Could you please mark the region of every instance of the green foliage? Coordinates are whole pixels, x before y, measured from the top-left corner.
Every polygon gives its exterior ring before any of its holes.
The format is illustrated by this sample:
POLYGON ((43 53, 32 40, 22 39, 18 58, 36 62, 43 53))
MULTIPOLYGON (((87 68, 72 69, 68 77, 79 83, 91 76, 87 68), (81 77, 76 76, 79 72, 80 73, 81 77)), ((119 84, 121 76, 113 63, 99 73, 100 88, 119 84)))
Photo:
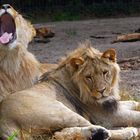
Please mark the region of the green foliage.
POLYGON ((140 1, 136 0, 99 0, 101 1, 93 0, 46 0, 20 0, 1 0, 1 4, 4 3, 9 3, 11 4, 18 9, 23 12, 27 14, 25 15, 31 15, 28 17, 32 17, 33 21, 37 20, 42 21, 52 21, 71 20, 75 20, 93 18, 100 17, 104 17, 121 16, 138 15, 140 12, 140 1))
POLYGON ((7 139, 10 140, 14 140, 18 133, 18 131, 16 131, 7 139))

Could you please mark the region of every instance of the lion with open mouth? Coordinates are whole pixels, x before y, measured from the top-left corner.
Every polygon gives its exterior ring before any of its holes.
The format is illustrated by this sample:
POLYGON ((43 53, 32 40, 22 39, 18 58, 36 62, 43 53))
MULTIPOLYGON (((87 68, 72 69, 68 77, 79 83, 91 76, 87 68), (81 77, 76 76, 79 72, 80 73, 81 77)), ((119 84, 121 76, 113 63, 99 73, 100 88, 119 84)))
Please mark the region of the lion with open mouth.
POLYGON ((1 26, 0 31, 0 43, 4 45, 5 44, 11 43, 15 41, 17 37, 16 30, 16 25, 14 19, 16 15, 16 13, 12 13, 10 12, 14 10, 9 6, 11 5, 3 5, 1 10, 0 25, 1 26))
POLYGON ((16 11, 8 4, 3 4, 0 10, 0 101, 1 101, 9 94, 32 86, 38 79, 42 71, 43 70, 41 66, 42 66, 36 59, 33 54, 32 54, 27 50, 28 44, 33 38, 36 34, 35 30, 32 25, 28 22, 16 11))
POLYGON ((26 45, 23 47, 27 47, 28 44, 36 34, 36 33, 32 25, 28 22, 16 11, 8 4, 3 4, 0 10, 0 42, 1 46, 9 48, 9 49, 16 48, 18 44, 26 45))

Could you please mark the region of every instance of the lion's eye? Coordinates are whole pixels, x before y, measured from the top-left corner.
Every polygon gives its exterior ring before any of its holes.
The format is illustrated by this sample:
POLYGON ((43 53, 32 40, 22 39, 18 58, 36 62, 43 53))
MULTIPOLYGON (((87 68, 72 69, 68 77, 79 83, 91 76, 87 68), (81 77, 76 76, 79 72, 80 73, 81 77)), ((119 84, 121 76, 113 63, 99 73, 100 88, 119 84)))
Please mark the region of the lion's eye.
POLYGON ((86 75, 86 79, 89 81, 92 81, 92 77, 89 75, 87 77, 86 75))
POLYGON ((103 75, 106 75, 110 72, 106 70, 104 72, 103 70, 103 75))

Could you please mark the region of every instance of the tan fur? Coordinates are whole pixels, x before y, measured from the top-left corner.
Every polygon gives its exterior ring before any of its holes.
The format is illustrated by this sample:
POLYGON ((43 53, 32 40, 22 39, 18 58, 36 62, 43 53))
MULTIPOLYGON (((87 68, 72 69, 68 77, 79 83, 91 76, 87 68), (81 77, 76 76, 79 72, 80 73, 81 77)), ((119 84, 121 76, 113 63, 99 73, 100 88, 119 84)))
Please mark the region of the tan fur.
MULTIPOLYGON (((2 101, 7 95, 16 91, 22 90, 30 87, 35 83, 36 83, 41 73, 45 71, 41 64, 37 61, 33 54, 32 54, 27 50, 28 44, 33 38, 36 35, 35 30, 31 24, 27 21, 18 13, 11 7, 7 11, 13 18, 15 22, 16 26, 16 31, 17 37, 15 41, 14 42, 3 45, 4 44, 0 44, 0 101, 2 101)), ((0 15, 2 15, 5 11, 2 9, 0 9, 0 15)))
MULTIPOLYGON (((97 50, 91 47, 92 46, 88 43, 79 45, 83 47, 78 49, 72 53, 60 63, 58 67, 45 74, 44 75, 39 83, 31 88, 20 92, 17 92, 11 95, 2 102, 0 106, 1 107, 0 118, 0 133, 3 139, 5 139, 12 134, 15 130, 23 130, 32 134, 36 134, 40 132, 40 134, 50 131, 53 132, 57 132, 53 135, 60 140, 72 140, 82 138, 80 139, 86 140, 90 139, 99 140, 93 136, 99 133, 100 140, 108 139, 110 135, 109 131, 102 127, 96 125, 101 125, 110 129, 118 127, 125 127, 130 125, 135 126, 140 125, 140 112, 133 110, 138 109, 139 103, 132 101, 126 101, 124 102, 116 100, 116 91, 118 91, 119 67, 116 62, 108 57, 103 57, 105 53, 101 53, 97 50), (92 123, 98 124, 93 126, 92 123), (102 91, 105 87, 106 89, 102 91), (112 107, 116 107, 115 109, 112 107)), ((111 134, 111 139, 128 139, 134 137, 138 135, 138 128, 126 128, 128 129, 116 130, 110 130, 111 134)), ((20 133, 17 138, 20 139, 20 133)), ((109 51, 104 51, 109 53, 109 51)))
POLYGON ((80 96, 86 103, 86 101, 89 102, 90 98, 90 96, 94 96, 94 94, 96 99, 96 96, 100 96, 98 92, 97 91, 104 88, 108 80, 111 80, 111 82, 108 86, 106 90, 112 90, 112 94, 116 99, 120 99, 119 92, 119 84, 118 86, 119 80, 119 74, 120 70, 119 66, 116 62, 116 55, 114 51, 114 60, 112 60, 112 50, 114 49, 110 49, 104 53, 99 52, 97 49, 91 47, 91 46, 90 42, 86 41, 88 42, 81 44, 79 44, 79 49, 78 49, 74 52, 73 52, 62 62, 60 64, 58 68, 62 68, 65 64, 68 70, 69 69, 70 70, 70 74, 72 77, 75 83, 79 85, 80 89, 80 96), (87 79, 86 79, 86 76, 91 76, 87 78, 93 78, 92 80, 94 81, 93 86, 95 86, 93 90, 95 91, 91 91, 88 86, 89 84, 87 79), (108 78, 110 79, 105 79, 104 80, 103 71, 105 70, 110 73, 110 76, 108 78), (107 57, 104 55, 108 53, 111 54, 111 60, 109 56, 107 57), (76 69, 77 66, 77 69, 79 64, 80 69, 78 69, 76 73, 74 73, 76 69), (84 58, 86 60, 85 64, 84 61, 80 58, 84 58), (70 64, 74 66, 72 67, 68 64, 69 62, 70 60, 70 64), (75 69, 72 68, 75 67, 75 69), (95 93, 90 93, 93 92, 95 93), (88 99, 89 96, 89 101, 88 99))

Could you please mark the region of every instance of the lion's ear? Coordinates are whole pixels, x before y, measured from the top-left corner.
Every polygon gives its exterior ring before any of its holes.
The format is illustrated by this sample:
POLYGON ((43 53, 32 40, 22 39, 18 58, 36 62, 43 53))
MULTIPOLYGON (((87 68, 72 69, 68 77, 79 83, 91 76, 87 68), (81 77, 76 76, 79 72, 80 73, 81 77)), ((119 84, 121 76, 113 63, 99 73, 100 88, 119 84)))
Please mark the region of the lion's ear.
POLYGON ((116 53, 115 49, 109 49, 102 54, 102 58, 106 58, 113 62, 116 62, 116 53))
POLYGON ((84 63, 84 60, 81 58, 72 58, 70 61, 70 65, 76 69, 78 69, 78 67, 84 63))

